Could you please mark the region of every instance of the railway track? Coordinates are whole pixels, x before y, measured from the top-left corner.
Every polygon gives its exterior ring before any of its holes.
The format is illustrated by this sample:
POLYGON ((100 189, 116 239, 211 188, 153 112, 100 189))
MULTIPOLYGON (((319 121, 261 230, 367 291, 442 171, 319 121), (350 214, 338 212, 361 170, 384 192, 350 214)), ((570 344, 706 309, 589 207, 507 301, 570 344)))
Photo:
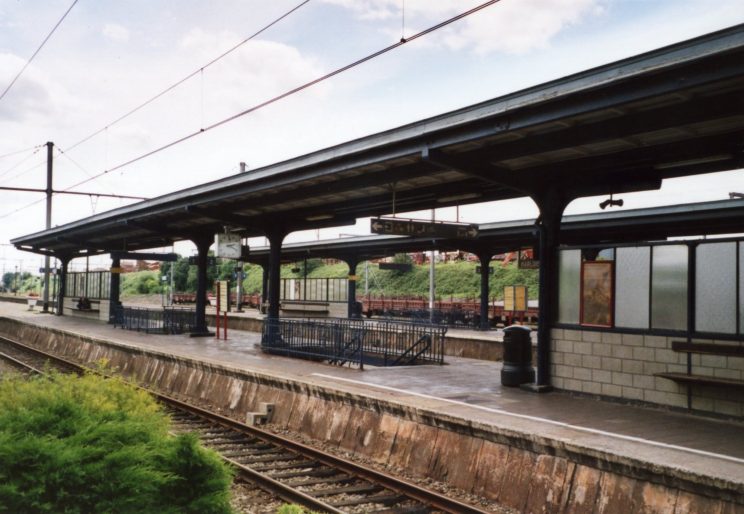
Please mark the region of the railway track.
MULTIPOLYGON (((172 420, 173 432, 196 432, 205 446, 214 450, 238 470, 239 476, 286 501, 300 504, 314 511, 336 513, 376 512, 389 514, 448 513, 483 513, 484 511, 396 477, 322 451, 261 429, 248 425, 176 399, 148 390, 165 406, 172 420)), ((48 366, 47 362, 66 371, 83 372, 85 368, 77 364, 13 341, 0 338, 0 358, 10 357, 19 365, 29 366, 36 373, 48 366)))

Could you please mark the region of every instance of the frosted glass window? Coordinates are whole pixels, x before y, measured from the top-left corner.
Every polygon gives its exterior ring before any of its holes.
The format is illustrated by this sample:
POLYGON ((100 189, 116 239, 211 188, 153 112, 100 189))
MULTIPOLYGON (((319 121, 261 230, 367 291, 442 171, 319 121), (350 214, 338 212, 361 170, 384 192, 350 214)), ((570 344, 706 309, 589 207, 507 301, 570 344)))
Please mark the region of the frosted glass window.
POLYGON ((559 252, 559 294, 558 321, 564 323, 579 324, 579 299, 581 259, 581 250, 563 250, 559 252))
POLYGON ((739 278, 738 276, 739 284, 739 329, 740 333, 744 331, 744 243, 739 243, 739 278))
POLYGON ((618 327, 638 328, 647 329, 649 324, 650 250, 650 246, 631 248, 618 248, 616 255, 616 289, 615 304, 616 308, 615 323, 618 327))
POLYGON ((736 242, 712 243, 700 244, 696 249, 696 279, 695 330, 701 332, 711 332, 732 334, 736 332, 736 242))
POLYGON ((687 286, 688 264, 688 249, 686 245, 670 245, 652 247, 652 308, 651 312, 652 328, 657 329, 687 330, 687 286))

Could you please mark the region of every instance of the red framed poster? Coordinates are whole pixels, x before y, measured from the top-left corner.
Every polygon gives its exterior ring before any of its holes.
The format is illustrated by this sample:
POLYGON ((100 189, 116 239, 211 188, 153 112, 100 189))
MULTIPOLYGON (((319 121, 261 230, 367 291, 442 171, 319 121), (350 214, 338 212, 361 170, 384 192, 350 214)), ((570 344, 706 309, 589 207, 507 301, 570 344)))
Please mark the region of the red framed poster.
POLYGON ((613 261, 588 261, 582 263, 581 272, 581 291, 580 324, 586 326, 613 327, 614 283, 613 261))

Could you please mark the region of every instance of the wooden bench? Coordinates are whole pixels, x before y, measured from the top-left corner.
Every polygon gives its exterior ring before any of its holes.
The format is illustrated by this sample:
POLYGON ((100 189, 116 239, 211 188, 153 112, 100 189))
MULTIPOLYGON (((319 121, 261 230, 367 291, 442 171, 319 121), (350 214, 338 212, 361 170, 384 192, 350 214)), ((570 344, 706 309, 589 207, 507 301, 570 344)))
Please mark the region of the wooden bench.
POLYGON ((297 314, 305 316, 310 315, 322 315, 327 316, 329 312, 329 306, 328 302, 298 301, 283 301, 280 305, 281 312, 287 314, 297 314))
POLYGON ((70 310, 81 312, 92 312, 96 313, 100 312, 100 309, 95 309, 91 308, 85 309, 80 309, 76 307, 70 307, 70 310))
MULTIPOLYGON (((717 377, 705 375, 696 375, 692 373, 692 354, 699 354, 734 357, 744 357, 744 346, 727 344, 697 343, 682 341, 672 341, 672 351, 687 353, 687 373, 664 372, 653 375, 689 385, 723 386, 727 387, 744 388, 744 380, 717 377)), ((688 407, 690 402, 690 391, 688 387, 688 407)))
POLYGON ((83 312, 100 313, 100 300, 90 300, 91 308, 87 308, 81 309, 77 307, 77 302, 73 303, 73 305, 69 307, 69 309, 75 311, 79 312, 83 312))

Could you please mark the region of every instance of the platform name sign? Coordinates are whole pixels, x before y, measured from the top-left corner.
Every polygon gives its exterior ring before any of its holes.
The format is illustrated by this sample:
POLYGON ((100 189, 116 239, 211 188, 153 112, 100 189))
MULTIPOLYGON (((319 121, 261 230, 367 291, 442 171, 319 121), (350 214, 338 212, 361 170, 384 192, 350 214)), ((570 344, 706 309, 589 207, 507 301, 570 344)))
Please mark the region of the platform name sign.
POLYGON ((504 286, 504 311, 510 312, 519 311, 526 311, 528 306, 527 302, 528 298, 527 286, 504 286))
POLYGON ((453 223, 394 218, 373 218, 371 221, 371 232, 375 234, 415 236, 422 237, 429 237, 447 239, 474 239, 478 237, 479 233, 478 225, 474 224, 453 223))
POLYGON ((241 243, 241 237, 237 234, 225 233, 225 234, 216 234, 216 247, 215 256, 219 258, 232 259, 239 259, 243 256, 243 251, 241 243))
POLYGON ((518 269, 539 269, 539 260, 535 259, 535 254, 534 249, 530 248, 519 249, 518 256, 518 269))
POLYGON ((229 285, 228 281, 218 281, 217 283, 218 295, 218 307, 220 312, 229 312, 229 304, 230 298, 229 291, 230 293, 229 285))

